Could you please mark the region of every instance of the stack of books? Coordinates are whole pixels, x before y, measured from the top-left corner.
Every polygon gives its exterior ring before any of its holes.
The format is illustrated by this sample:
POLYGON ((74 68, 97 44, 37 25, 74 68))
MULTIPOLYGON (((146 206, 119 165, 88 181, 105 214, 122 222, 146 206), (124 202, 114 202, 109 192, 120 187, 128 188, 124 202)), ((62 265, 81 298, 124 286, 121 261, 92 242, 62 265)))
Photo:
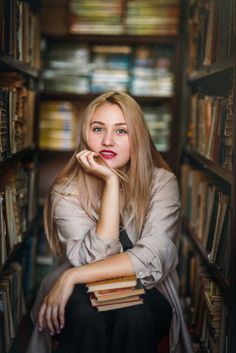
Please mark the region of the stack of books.
POLYGON ((140 281, 134 276, 124 276, 120 277, 109 279, 88 283, 86 285, 88 294, 90 292, 90 298, 92 306, 97 308, 98 311, 104 311, 122 308, 142 304, 144 299, 140 296, 146 292, 140 281))

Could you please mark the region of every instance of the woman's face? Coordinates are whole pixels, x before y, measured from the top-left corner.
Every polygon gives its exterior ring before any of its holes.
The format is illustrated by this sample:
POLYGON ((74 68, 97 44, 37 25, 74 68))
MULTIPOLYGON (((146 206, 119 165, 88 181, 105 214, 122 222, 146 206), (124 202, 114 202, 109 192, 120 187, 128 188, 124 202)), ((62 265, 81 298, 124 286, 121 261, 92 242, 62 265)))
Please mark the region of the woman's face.
POLYGON ((130 160, 131 155, 130 150, 130 143, 128 133, 127 125, 125 121, 123 113, 118 105, 109 103, 105 103, 97 109, 92 117, 89 125, 87 138, 90 146, 95 152, 99 152, 104 159, 108 164, 112 168, 120 169, 126 165, 130 160))

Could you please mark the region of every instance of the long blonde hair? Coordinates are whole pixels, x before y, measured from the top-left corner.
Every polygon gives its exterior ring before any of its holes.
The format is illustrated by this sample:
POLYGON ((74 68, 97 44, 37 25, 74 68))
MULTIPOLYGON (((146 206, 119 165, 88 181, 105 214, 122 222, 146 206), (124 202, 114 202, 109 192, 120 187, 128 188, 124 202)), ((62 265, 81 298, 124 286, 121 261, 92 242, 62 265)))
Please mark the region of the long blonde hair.
POLYGON ((171 171, 171 169, 163 159, 153 143, 141 109, 137 102, 125 92, 109 92, 103 94, 91 102, 87 108, 80 122, 79 143, 75 152, 67 164, 62 171, 57 177, 50 188, 48 195, 45 201, 44 212, 44 222, 46 235, 50 246, 53 252, 58 255, 62 255, 64 252, 63 245, 59 240, 53 218, 55 203, 50 203, 50 192, 59 184, 61 192, 58 194, 64 197, 67 193, 67 188, 72 182, 76 181, 81 206, 89 217, 96 221, 98 220, 99 209, 103 186, 103 182, 97 178, 84 172, 77 161, 76 154, 84 149, 91 149, 88 144, 87 139, 87 133, 90 121, 97 108, 108 103, 118 105, 123 113, 128 129, 131 153, 131 159, 126 171, 112 170, 120 177, 120 215, 122 221, 125 211, 128 215, 129 222, 134 221, 137 231, 137 239, 141 234, 147 211, 149 206, 154 167, 161 167, 171 171))

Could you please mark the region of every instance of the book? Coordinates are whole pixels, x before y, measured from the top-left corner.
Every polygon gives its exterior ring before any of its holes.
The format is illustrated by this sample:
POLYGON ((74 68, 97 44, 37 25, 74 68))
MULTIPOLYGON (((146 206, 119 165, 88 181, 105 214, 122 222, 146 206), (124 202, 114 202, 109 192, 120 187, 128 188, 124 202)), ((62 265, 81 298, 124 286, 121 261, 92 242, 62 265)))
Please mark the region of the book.
POLYGON ((97 307, 111 304, 115 304, 126 303, 136 301, 140 299, 140 297, 138 295, 130 297, 124 298, 120 298, 109 300, 100 301, 97 299, 95 297, 94 293, 90 293, 90 299, 92 306, 96 306, 97 307))
POLYGON ((135 287, 121 288, 112 289, 108 290, 95 291, 94 294, 94 295, 98 302, 101 302, 114 299, 127 298, 132 297, 146 293, 145 292, 145 290, 140 281, 138 281, 135 287))
POLYGON ((113 304, 102 305, 97 307, 97 310, 100 311, 106 311, 111 310, 118 309, 131 306, 138 305, 142 304, 143 303, 143 299, 141 297, 140 299, 130 302, 117 303, 113 304))
POLYGON ((122 288, 133 287, 137 284, 137 280, 136 276, 121 276, 123 277, 118 277, 89 283, 86 284, 88 293, 95 291, 111 289, 118 288, 122 288))

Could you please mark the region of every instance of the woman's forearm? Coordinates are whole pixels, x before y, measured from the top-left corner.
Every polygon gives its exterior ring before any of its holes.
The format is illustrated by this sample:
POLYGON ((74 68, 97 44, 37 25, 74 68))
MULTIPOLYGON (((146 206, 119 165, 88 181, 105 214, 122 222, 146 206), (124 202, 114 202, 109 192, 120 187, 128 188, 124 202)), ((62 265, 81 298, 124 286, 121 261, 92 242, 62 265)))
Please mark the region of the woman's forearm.
POLYGON ((98 261, 94 263, 90 263, 77 268, 72 268, 66 271, 65 275, 69 278, 73 285, 75 284, 86 283, 115 277, 133 275, 134 273, 134 269, 131 261, 126 253, 120 253, 122 254, 117 254, 105 259, 98 261))
POLYGON ((102 239, 118 239, 119 235, 120 212, 119 207, 119 180, 116 175, 105 182, 105 184, 102 198, 100 211, 99 218, 97 225, 96 230, 97 235, 102 239))

